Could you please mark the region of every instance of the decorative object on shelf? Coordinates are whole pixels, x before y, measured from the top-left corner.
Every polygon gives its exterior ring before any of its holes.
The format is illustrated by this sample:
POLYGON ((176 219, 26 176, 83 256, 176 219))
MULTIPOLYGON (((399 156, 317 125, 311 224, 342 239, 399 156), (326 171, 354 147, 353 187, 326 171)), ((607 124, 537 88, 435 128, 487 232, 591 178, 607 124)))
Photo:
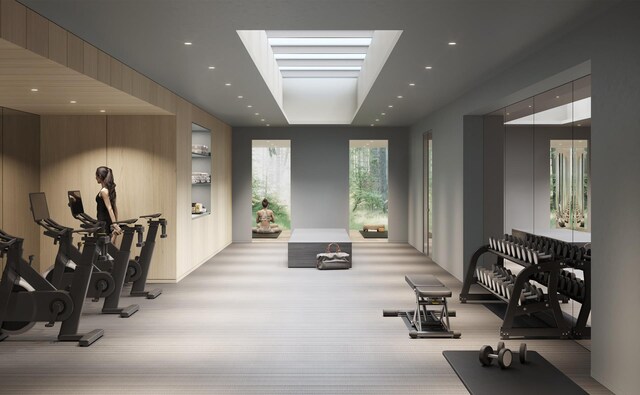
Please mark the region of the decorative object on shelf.
POLYGON ((203 172, 192 172, 192 184, 210 184, 211 182, 211 174, 203 172))
POLYGON ((192 172, 191 179, 191 185, 192 219, 202 217, 211 214, 211 208, 213 207, 212 196, 212 177, 213 171, 211 154, 213 142, 213 135, 210 129, 194 123, 192 123, 191 148, 191 168, 192 172))
POLYGON ((207 210, 205 206, 201 203, 192 203, 192 214, 203 214, 207 212, 207 210))
POLYGON ((193 155, 210 156, 211 156, 211 152, 209 147, 206 145, 197 144, 193 144, 192 146, 192 150, 191 151, 193 155))

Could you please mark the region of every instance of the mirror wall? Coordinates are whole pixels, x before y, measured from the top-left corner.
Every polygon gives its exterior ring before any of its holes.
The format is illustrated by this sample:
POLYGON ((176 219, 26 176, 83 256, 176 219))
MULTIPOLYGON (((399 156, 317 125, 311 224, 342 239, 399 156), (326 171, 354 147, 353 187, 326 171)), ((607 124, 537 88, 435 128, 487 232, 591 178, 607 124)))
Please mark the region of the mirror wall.
MULTIPOLYGON (((484 214, 484 231, 485 241, 489 237, 499 237, 506 233, 511 234, 514 229, 549 237, 582 246, 590 247, 591 235, 591 184, 590 180, 591 124, 591 76, 587 76, 485 115, 484 120, 484 214)), ((565 312, 577 318, 580 308, 579 302, 570 301, 562 305, 565 312)), ((570 270, 577 278, 583 278, 582 270, 570 270)))

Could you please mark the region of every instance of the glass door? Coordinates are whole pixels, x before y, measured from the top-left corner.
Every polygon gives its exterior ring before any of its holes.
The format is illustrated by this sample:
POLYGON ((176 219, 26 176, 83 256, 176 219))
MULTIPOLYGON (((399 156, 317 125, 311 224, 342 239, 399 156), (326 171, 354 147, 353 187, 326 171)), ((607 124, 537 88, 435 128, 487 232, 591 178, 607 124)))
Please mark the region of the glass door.
POLYGON ((432 176, 433 172, 432 159, 432 132, 428 132, 423 135, 423 173, 424 177, 423 182, 423 200, 424 204, 423 233, 423 250, 424 254, 430 257, 432 256, 432 216, 432 176))

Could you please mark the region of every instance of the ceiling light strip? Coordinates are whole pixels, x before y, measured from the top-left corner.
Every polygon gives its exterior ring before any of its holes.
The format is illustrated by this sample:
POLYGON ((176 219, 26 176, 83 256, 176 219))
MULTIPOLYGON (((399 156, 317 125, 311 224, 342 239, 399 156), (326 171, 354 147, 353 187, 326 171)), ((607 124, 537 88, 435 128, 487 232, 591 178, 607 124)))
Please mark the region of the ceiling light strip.
POLYGON ((324 46, 368 46, 371 44, 372 38, 368 37, 369 38, 330 38, 324 37, 322 38, 269 38, 268 41, 270 46, 324 46))
POLYGON ((367 54, 363 53, 281 53, 279 54, 275 54, 274 56, 276 60, 364 60, 367 54))
POLYGON ((358 66, 283 66, 278 68, 282 71, 360 71, 362 67, 358 66))

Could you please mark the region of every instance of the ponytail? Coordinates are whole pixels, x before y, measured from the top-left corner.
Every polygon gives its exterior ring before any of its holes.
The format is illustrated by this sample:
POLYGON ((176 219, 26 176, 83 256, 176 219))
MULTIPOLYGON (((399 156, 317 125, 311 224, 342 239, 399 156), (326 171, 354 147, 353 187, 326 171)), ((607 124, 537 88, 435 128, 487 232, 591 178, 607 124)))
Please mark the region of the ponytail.
POLYGON ((96 176, 101 180, 108 191, 109 199, 115 213, 117 213, 116 200, 117 196, 116 191, 116 184, 114 180, 112 169, 105 166, 99 166, 96 171, 96 176))

